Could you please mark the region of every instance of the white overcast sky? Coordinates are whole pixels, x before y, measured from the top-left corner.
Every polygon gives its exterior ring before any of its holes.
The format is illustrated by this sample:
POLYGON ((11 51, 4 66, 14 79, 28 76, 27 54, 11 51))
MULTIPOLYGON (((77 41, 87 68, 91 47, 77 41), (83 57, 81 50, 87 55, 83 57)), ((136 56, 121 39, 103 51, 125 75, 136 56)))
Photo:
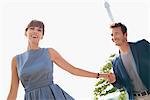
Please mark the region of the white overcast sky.
MULTIPOLYGON (((110 32, 109 28, 110 20, 104 7, 104 0, 23 0, 25 1, 17 0, 6 0, 1 2, 0 17, 0 76, 0 100, 5 100, 8 95, 11 77, 11 61, 12 57, 16 55, 25 51, 27 47, 27 40, 24 35, 24 31, 28 23, 33 19, 42 20, 45 24, 45 34, 44 38, 41 42, 40 47, 52 47, 58 51, 65 59, 73 65, 80 68, 91 71, 98 72, 100 68, 104 63, 108 57, 111 53, 115 53, 119 50, 114 45, 111 40, 110 32)), ((128 30, 128 41, 136 41, 145 38, 150 42, 150 2, 147 0, 106 0, 110 3, 110 7, 115 20, 123 23, 127 26, 128 30)), ((82 77, 74 76, 62 70, 58 66, 54 65, 54 81, 68 93, 78 100, 93 100, 93 93, 95 82, 97 82, 97 79, 87 78, 82 77)), ((24 90, 20 84, 17 100, 23 100, 24 90)))

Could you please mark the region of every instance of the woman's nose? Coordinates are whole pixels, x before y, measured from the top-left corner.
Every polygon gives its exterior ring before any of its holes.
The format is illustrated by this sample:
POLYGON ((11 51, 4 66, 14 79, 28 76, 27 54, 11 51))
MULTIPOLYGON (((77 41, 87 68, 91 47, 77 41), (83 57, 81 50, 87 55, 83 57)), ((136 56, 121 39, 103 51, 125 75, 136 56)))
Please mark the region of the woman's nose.
POLYGON ((33 32, 37 34, 38 34, 38 30, 36 29, 34 29, 33 32))

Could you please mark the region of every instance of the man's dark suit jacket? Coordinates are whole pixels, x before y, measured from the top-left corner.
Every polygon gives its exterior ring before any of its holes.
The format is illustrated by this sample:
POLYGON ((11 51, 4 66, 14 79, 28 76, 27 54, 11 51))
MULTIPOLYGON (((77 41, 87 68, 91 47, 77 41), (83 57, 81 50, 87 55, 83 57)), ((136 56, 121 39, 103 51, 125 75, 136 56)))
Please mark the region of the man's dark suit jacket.
MULTIPOLYGON (((129 45, 131 49, 131 51, 133 55, 134 61, 135 59, 136 67, 137 71, 143 83, 147 89, 150 89, 150 43, 144 39, 142 40, 141 40, 137 42, 133 43, 129 42, 129 45)), ((113 66, 113 68, 116 78, 116 82, 112 84, 116 87, 119 88, 120 88, 124 87, 127 91, 129 95, 129 99, 132 100, 134 100, 133 91, 133 87, 131 83, 131 81, 124 66, 122 61, 121 58, 120 53, 119 56, 115 58, 112 62, 113 66)))

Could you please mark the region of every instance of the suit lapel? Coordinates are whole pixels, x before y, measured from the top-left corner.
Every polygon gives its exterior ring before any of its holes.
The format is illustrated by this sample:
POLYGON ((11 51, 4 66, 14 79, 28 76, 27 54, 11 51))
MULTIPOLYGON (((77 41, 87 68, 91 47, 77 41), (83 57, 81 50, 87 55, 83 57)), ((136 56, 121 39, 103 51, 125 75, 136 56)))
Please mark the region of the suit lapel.
POLYGON ((122 78, 124 82, 123 83, 123 84, 128 85, 130 86, 131 82, 130 84, 131 81, 128 74, 127 73, 126 69, 125 68, 121 59, 121 56, 119 54, 119 61, 118 62, 120 66, 118 66, 118 68, 121 73, 122 78))
POLYGON ((138 59, 137 50, 133 44, 134 43, 129 43, 130 48, 134 59, 136 65, 136 69, 139 75, 140 68, 139 70, 139 63, 138 59))

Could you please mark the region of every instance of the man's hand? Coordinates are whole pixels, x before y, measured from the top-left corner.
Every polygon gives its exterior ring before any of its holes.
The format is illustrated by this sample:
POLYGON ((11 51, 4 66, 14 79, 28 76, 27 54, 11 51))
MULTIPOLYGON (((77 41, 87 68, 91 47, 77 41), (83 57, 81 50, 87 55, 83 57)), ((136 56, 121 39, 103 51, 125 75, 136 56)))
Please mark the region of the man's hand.
POLYGON ((102 73, 104 74, 100 74, 99 77, 99 78, 103 78, 107 79, 110 83, 114 83, 116 80, 115 75, 112 73, 102 73))
POLYGON ((115 74, 111 73, 109 73, 108 76, 108 80, 110 83, 114 83, 116 80, 115 74))

